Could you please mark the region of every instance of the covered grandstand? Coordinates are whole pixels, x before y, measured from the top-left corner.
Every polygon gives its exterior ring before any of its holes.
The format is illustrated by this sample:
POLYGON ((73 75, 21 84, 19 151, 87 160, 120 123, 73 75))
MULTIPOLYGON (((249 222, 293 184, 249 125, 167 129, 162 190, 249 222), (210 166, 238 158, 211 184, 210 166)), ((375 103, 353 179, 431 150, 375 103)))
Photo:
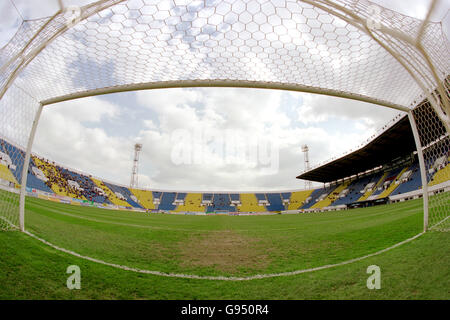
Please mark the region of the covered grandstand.
MULTIPOLYGON (((314 191, 307 203, 302 209, 318 208, 347 207, 358 207, 384 203, 389 200, 396 201, 421 197, 422 184, 417 153, 412 130, 407 115, 400 116, 390 125, 386 125, 383 132, 352 152, 302 173, 296 178, 324 183, 324 187, 314 191)), ((450 185, 444 173, 449 170, 449 151, 450 141, 449 136, 441 122, 436 121, 437 126, 435 131, 426 135, 425 143, 433 156, 428 156, 426 162, 428 185, 432 187, 432 193, 450 190, 450 185)), ((437 120, 437 115, 425 99, 414 110, 418 117, 437 120)))

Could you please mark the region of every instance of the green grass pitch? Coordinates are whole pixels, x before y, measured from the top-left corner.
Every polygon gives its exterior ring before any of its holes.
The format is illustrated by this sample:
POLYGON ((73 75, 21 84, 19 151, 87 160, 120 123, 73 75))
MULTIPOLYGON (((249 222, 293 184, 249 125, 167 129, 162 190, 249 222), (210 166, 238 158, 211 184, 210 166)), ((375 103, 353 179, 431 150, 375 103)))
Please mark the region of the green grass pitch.
MULTIPOLYGON (((73 206, 29 198, 26 207, 26 230, 56 245, 96 259, 136 268, 165 272, 211 276, 247 276, 287 272, 338 263, 382 250, 422 232, 422 200, 417 200, 376 207, 336 212, 287 215, 253 216, 200 216, 149 214, 73 206)), ((450 299, 450 234, 446 232, 429 231, 417 239, 379 255, 349 264, 303 274, 245 281, 198 280, 157 276, 123 270, 85 260, 54 249, 18 231, 0 232, 0 299, 450 299), (66 268, 71 265, 78 265, 81 270, 81 290, 68 290, 66 268), (369 290, 365 284, 369 275, 366 271, 369 265, 378 265, 381 270, 381 290, 369 290)))

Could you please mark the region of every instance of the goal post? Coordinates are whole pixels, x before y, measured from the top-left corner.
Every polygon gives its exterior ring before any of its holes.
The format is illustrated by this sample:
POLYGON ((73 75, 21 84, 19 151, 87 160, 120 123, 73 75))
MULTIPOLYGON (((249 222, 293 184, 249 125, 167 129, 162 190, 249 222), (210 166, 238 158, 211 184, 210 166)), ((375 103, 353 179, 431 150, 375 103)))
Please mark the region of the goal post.
POLYGON ((413 134, 416 146, 417 154, 419 163, 420 173, 423 191, 423 212, 424 210, 423 227, 424 231, 427 231, 429 222, 429 212, 428 201, 429 197, 427 176, 425 167, 425 163, 422 146, 417 128, 416 122, 413 115, 412 111, 408 111, 408 116, 413 134))
POLYGON ((30 162, 31 152, 37 128, 41 114, 43 109, 43 105, 39 103, 39 106, 36 111, 35 116, 31 128, 27 144, 22 173, 21 186, 20 192, 19 215, 19 227, 21 231, 25 231, 25 198, 27 191, 27 183, 28 173, 30 169, 29 166, 30 162))
POLYGON ((32 146, 32 140, 30 136, 34 126, 33 122, 37 123, 35 116, 39 114, 42 108, 38 102, 30 96, 22 89, 13 84, 0 101, 0 200, 0 230, 24 230, 23 216, 26 189, 26 181, 29 169, 30 153, 26 151, 28 146, 30 151, 32 146))
MULTIPOLYGON (((420 166, 423 187, 424 207, 424 230, 431 229, 446 231, 450 230, 450 188, 450 136, 444 124, 433 108, 429 101, 425 100, 408 113, 411 125, 415 138, 420 166)), ((447 81, 444 85, 448 93, 449 88, 447 81)))

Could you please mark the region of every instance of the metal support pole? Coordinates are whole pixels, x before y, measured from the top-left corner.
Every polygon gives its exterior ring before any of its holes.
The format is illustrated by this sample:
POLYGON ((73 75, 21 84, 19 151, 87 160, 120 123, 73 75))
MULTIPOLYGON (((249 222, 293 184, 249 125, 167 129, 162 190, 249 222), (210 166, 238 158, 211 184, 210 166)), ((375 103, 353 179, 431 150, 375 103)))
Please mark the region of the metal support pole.
POLYGON ((412 110, 408 111, 408 116, 416 145, 417 150, 421 176, 423 196, 424 221, 424 232, 426 232, 428 228, 429 209, 428 202, 428 186, 427 173, 423 153, 422 147, 417 127, 412 110))
POLYGON ((27 146, 25 158, 22 171, 21 186, 20 192, 19 215, 19 219, 20 229, 22 232, 25 231, 25 200, 26 190, 27 178, 32 147, 38 123, 42 112, 43 106, 44 105, 40 104, 35 116, 30 133, 27 146))
POLYGON ((138 188, 138 170, 139 154, 142 149, 142 144, 136 143, 134 147, 135 152, 134 155, 133 165, 131 177, 130 188, 138 188))

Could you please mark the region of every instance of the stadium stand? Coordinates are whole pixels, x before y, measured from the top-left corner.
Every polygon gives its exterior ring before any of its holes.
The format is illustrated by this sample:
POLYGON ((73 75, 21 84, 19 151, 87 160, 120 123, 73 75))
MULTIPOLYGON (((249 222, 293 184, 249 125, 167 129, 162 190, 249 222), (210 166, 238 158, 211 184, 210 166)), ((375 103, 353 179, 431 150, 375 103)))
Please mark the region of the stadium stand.
POLYGON ((102 191, 98 189, 94 182, 88 177, 79 173, 70 170, 65 168, 61 168, 60 171, 63 176, 68 182, 72 181, 71 185, 75 186, 77 185, 82 194, 88 201, 92 201, 98 203, 110 203, 106 196, 102 191))
POLYGON ((184 201, 187 194, 188 193, 181 192, 177 192, 175 200, 180 201, 184 201))
POLYGON ((290 202, 288 208, 288 210, 296 210, 300 208, 304 203, 307 198, 310 197, 313 191, 314 190, 307 190, 303 191, 299 191, 293 192, 291 193, 290 202))
POLYGON ((78 188, 72 185, 70 185, 62 172, 62 168, 54 164, 39 158, 33 155, 33 160, 37 168, 43 172, 48 179, 45 183, 55 194, 69 197, 82 200, 88 200, 82 195, 82 191, 78 188))
POLYGON ((400 179, 405 172, 407 171, 408 167, 405 167, 396 175, 394 179, 391 180, 389 185, 385 187, 384 191, 379 194, 378 199, 384 198, 389 196, 399 185, 401 183, 400 179))
POLYGON ((390 163, 395 159, 403 158, 408 156, 414 152, 416 148, 408 117, 404 115, 390 127, 360 148, 342 157, 335 159, 303 173, 296 178, 300 179, 328 183, 336 181, 363 173, 378 167, 384 166, 390 163))
MULTIPOLYGON (((15 186, 19 187, 19 183, 24 160, 23 157, 23 153, 18 149, 5 141, 1 141, 0 154, 0 179, 13 183, 15 186), (10 156, 5 152, 9 152, 11 155, 16 154, 14 163, 10 156)), ((42 191, 51 192, 51 190, 43 183, 46 179, 42 172, 37 169, 32 159, 30 161, 29 169, 27 177, 27 187, 34 189, 38 189, 42 191)))
POLYGON ((258 201, 268 202, 267 197, 265 193, 256 193, 255 195, 258 201))
POLYGON ((121 199, 111 190, 106 186, 104 182, 96 178, 91 178, 95 185, 102 190, 112 204, 124 207, 130 207, 130 204, 123 199, 121 199))
POLYGON ((392 195, 396 195, 420 189, 422 188, 419 166, 418 162, 417 161, 410 167, 409 171, 412 173, 407 177, 400 179, 401 183, 399 187, 392 193, 392 195))
POLYGON ((290 199, 292 194, 291 192, 284 192, 280 193, 282 200, 282 201, 287 203, 288 204, 290 203, 290 199))
POLYGON ((310 196, 305 200, 305 204, 299 209, 309 209, 313 206, 318 202, 322 200, 326 197, 327 197, 329 193, 334 189, 328 185, 327 187, 316 189, 312 192, 310 196))
POLYGON ((230 194, 230 197, 231 201, 239 201, 240 203, 240 195, 238 194, 230 194))
MULTIPOLYGON (((329 185, 319 189, 278 193, 202 193, 167 192, 130 189, 83 175, 33 155, 30 161, 29 181, 26 186, 43 191, 104 204, 114 204, 118 206, 182 212, 261 212, 268 211, 277 212, 285 210, 312 209, 319 209, 334 206, 347 205, 356 201, 385 198, 390 195, 397 195, 422 188, 417 158, 409 164, 392 168, 388 166, 383 170, 363 175, 334 186, 329 185)), ((448 155, 436 157, 427 163, 429 170, 434 173, 429 184, 434 185, 444 182, 450 168, 448 155)), ((16 172, 18 176, 17 167, 23 166, 17 159, 14 163, 4 151, 0 165, 0 178, 18 184, 15 174, 7 166, 16 167, 16 172)), ((1 149, 17 154, 24 154, 11 145, 1 149)))
POLYGON ((155 205, 153 202, 153 193, 152 191, 136 189, 130 189, 133 195, 137 198, 139 203, 146 209, 152 210, 155 209, 155 205))
POLYGON ((369 184, 371 180, 372 176, 365 176, 367 177, 362 177, 358 179, 352 180, 350 184, 347 187, 348 192, 346 194, 342 194, 342 192, 338 197, 338 198, 332 205, 336 206, 354 202, 361 198, 361 194, 363 191, 365 186, 369 184))
MULTIPOLYGON (((380 135, 376 137, 365 146, 347 155, 303 173, 297 178, 304 179, 308 178, 325 184, 322 188, 284 192, 232 193, 169 192, 132 189, 85 175, 32 154, 27 178, 27 187, 44 192, 105 205, 111 204, 128 208, 183 212, 278 212, 286 210, 296 210, 319 209, 332 210, 334 206, 338 209, 346 206, 352 207, 362 202, 364 206, 371 201, 375 201, 394 196, 393 201, 398 201, 399 195, 406 194, 410 199, 410 192, 420 190, 422 186, 417 155, 411 142, 409 123, 402 118, 380 135)), ((450 140, 448 134, 438 138, 434 137, 428 141, 433 147, 433 156, 427 156, 425 165, 428 171, 429 186, 444 184, 448 179, 450 169, 449 154, 450 140)), ((24 150, 0 138, 0 179, 2 184, 20 186, 24 157, 24 150)))
POLYGON ((439 184, 446 181, 446 177, 448 177, 450 173, 450 166, 448 163, 444 168, 436 172, 436 173, 429 184, 431 186, 439 184))
POLYGON ((0 142, 0 151, 8 157, 7 159, 10 171, 14 176, 17 182, 21 182, 23 164, 24 162, 24 152, 20 149, 11 144, 5 140, 1 139, 0 142))
POLYGON ((173 205, 174 204, 176 206, 174 210, 172 211, 176 211, 177 207, 184 204, 187 193, 183 192, 176 192, 176 193, 173 205))
POLYGON ((380 186, 385 180, 388 174, 388 172, 384 172, 380 175, 373 175, 370 181, 366 186, 366 187, 370 185, 370 188, 364 189, 366 190, 362 196, 357 200, 360 201, 364 201, 368 199, 380 186))
POLYGON ((162 196, 162 192, 158 191, 152 191, 154 201, 156 200, 160 202, 162 196))
POLYGON ((447 148, 447 152, 445 153, 435 161, 432 167, 430 170, 434 171, 434 175, 432 177, 430 182, 430 186, 436 185, 446 181, 446 177, 448 177, 450 173, 450 157, 448 154, 448 145, 447 148))
POLYGON ((208 193, 204 193, 203 195, 202 193, 202 199, 201 204, 205 206, 206 208, 206 212, 212 212, 212 207, 210 205, 212 204, 213 200, 213 194, 208 193))
MULTIPOLYGON (((356 207, 358 202, 367 204, 395 196, 394 201, 399 201, 399 195, 406 194, 405 199, 410 199, 421 195, 409 193, 422 188, 420 171, 411 128, 406 115, 401 115, 389 126, 385 126, 382 133, 368 141, 356 150, 339 158, 333 159, 326 163, 305 172, 296 178, 321 182, 325 183, 324 190, 317 189, 313 191, 308 202, 301 207, 302 209, 315 208, 323 208, 330 204, 336 206, 356 207), (326 195, 330 186, 343 179, 350 179, 351 183, 339 193, 338 200, 330 199, 332 195, 336 196, 337 190, 326 195)), ((422 144, 426 146, 425 162, 429 186, 440 185, 444 188, 448 188, 448 169, 450 140, 448 134, 438 119, 436 114, 428 102, 424 99, 413 111, 417 119, 423 118, 430 122, 436 123, 436 130, 432 133, 423 131, 423 127, 418 128, 422 144)))
POLYGON ((8 166, 2 163, 1 165, 0 163, 0 179, 2 179, 6 181, 14 183, 14 184, 18 184, 18 183, 16 179, 9 169, 8 166))
POLYGON ((52 192, 51 188, 48 187, 45 183, 48 179, 44 174, 37 166, 33 159, 31 157, 30 162, 29 169, 27 177, 27 187, 34 189, 40 190, 46 192, 52 192))
POLYGON ((268 193, 267 192, 266 197, 269 203, 266 207, 268 211, 281 211, 285 210, 285 206, 282 201, 282 198, 280 193, 268 193))
MULTIPOLYGON (((170 211, 175 209, 176 207, 176 205, 174 205, 176 196, 176 193, 174 192, 163 192, 161 198, 160 203, 158 209, 161 210, 170 211)), ((154 195, 155 197, 155 192, 154 195)))
POLYGON ((214 194, 212 200, 213 200, 212 204, 208 206, 207 211, 208 212, 221 211, 236 212, 236 208, 235 206, 231 206, 231 199, 229 194, 225 194, 217 193, 219 194, 214 194))
POLYGON ((380 183, 376 185, 378 185, 376 189, 372 194, 372 195, 367 198, 369 200, 380 198, 380 196, 388 187, 398 175, 401 172, 402 168, 396 168, 391 170, 385 175, 384 174, 384 179, 379 181, 380 183))
POLYGON ((129 206, 137 208, 144 208, 138 203, 137 202, 138 198, 133 199, 133 195, 132 194, 128 188, 122 186, 118 186, 111 183, 104 182, 104 183, 109 189, 115 193, 118 198, 120 198, 128 203, 128 207, 129 206))
POLYGON ((330 206, 332 203, 338 199, 340 193, 347 188, 351 181, 347 181, 339 185, 325 197, 324 198, 316 202, 311 208, 322 208, 330 206))

